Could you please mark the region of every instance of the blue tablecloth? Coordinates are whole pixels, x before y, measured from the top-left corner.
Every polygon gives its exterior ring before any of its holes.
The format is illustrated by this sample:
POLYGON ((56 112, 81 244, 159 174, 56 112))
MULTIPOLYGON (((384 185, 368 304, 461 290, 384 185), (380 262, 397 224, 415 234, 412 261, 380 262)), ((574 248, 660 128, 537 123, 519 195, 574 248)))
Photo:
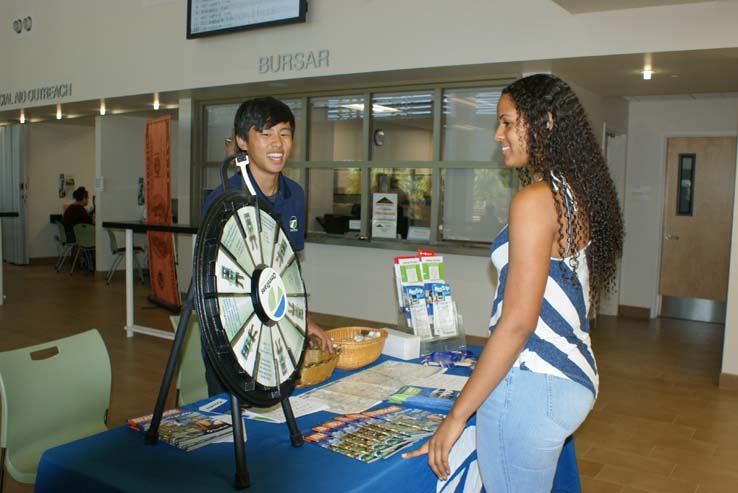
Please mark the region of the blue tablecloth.
MULTIPOLYGON (((232 443, 212 444, 190 452, 185 452, 162 443, 150 446, 143 443, 143 435, 123 425, 99 434, 48 450, 41 458, 35 488, 36 493, 57 493, 87 491, 105 493, 154 491, 158 493, 190 491, 203 492, 232 492, 235 473, 234 448, 232 443)), ((438 484, 424 457, 406 461, 399 455, 367 464, 308 443, 297 449, 290 445, 287 425, 246 420, 246 459, 251 481, 250 492, 269 492, 372 493, 401 490, 405 493, 437 491, 438 484)), ((457 446, 457 469, 440 492, 463 491, 463 485, 477 484, 476 454, 474 450, 472 420, 457 446)), ((580 489, 573 443, 570 439, 562 452, 553 491, 557 493, 578 493, 580 489)), ((298 428, 305 433, 313 426, 329 420, 336 415, 326 411, 298 418, 298 428)), ((330 380, 346 376, 349 372, 336 370, 330 380)), ((382 356, 377 363, 390 358, 382 356)))

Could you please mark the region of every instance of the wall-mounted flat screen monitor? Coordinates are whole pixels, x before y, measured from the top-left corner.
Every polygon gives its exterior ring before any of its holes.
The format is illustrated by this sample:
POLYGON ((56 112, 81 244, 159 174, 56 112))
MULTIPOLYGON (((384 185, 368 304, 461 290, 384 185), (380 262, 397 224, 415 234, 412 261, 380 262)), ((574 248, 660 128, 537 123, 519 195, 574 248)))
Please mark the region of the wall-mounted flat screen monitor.
POLYGON ((187 31, 188 39, 268 26, 291 23, 306 22, 307 0, 188 0, 187 31))

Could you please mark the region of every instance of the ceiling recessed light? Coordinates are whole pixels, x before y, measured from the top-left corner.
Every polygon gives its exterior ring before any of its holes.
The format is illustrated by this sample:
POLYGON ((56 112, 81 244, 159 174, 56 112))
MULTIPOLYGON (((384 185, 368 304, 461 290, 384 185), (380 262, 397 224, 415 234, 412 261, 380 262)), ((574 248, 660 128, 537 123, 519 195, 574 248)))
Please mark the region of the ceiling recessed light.
POLYGON ((651 80, 651 79, 653 72, 651 69, 645 69, 642 71, 643 79, 646 80, 651 80))

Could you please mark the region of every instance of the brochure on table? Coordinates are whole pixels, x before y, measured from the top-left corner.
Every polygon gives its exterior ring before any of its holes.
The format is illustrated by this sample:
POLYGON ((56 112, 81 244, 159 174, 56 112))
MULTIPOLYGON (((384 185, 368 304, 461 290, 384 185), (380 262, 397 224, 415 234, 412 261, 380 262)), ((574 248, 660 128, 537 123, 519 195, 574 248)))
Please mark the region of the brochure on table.
POLYGON ((429 250, 418 250, 418 256, 403 256, 394 258, 394 269, 397 299, 399 309, 398 328, 413 333, 421 339, 420 355, 439 350, 453 350, 465 348, 464 334, 452 295, 451 287, 445 280, 444 262, 442 257, 429 250))

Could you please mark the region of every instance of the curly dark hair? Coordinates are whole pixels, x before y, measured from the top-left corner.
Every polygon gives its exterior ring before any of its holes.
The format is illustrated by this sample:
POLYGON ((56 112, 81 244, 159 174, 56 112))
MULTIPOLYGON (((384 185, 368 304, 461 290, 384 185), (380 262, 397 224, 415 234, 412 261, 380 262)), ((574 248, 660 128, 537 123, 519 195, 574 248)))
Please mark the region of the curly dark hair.
MULTIPOLYGON (((615 187, 586 114, 577 96, 567 83, 555 76, 546 74, 536 74, 515 81, 501 92, 512 98, 523 126, 527 130, 528 166, 520 175, 523 184, 530 183, 532 174, 545 180, 551 189, 557 209, 559 226, 559 250, 562 258, 566 256, 567 249, 564 199, 552 176, 563 178, 570 186, 577 208, 570 230, 572 245, 580 245, 590 240, 587 256, 590 272, 590 301, 595 305, 600 294, 609 288, 616 274, 617 260, 621 255, 624 235, 622 216, 615 187), (549 112, 552 116, 553 126, 549 129, 549 112)), ((570 266, 575 270, 579 260, 575 247, 574 254, 569 260, 570 266)))

